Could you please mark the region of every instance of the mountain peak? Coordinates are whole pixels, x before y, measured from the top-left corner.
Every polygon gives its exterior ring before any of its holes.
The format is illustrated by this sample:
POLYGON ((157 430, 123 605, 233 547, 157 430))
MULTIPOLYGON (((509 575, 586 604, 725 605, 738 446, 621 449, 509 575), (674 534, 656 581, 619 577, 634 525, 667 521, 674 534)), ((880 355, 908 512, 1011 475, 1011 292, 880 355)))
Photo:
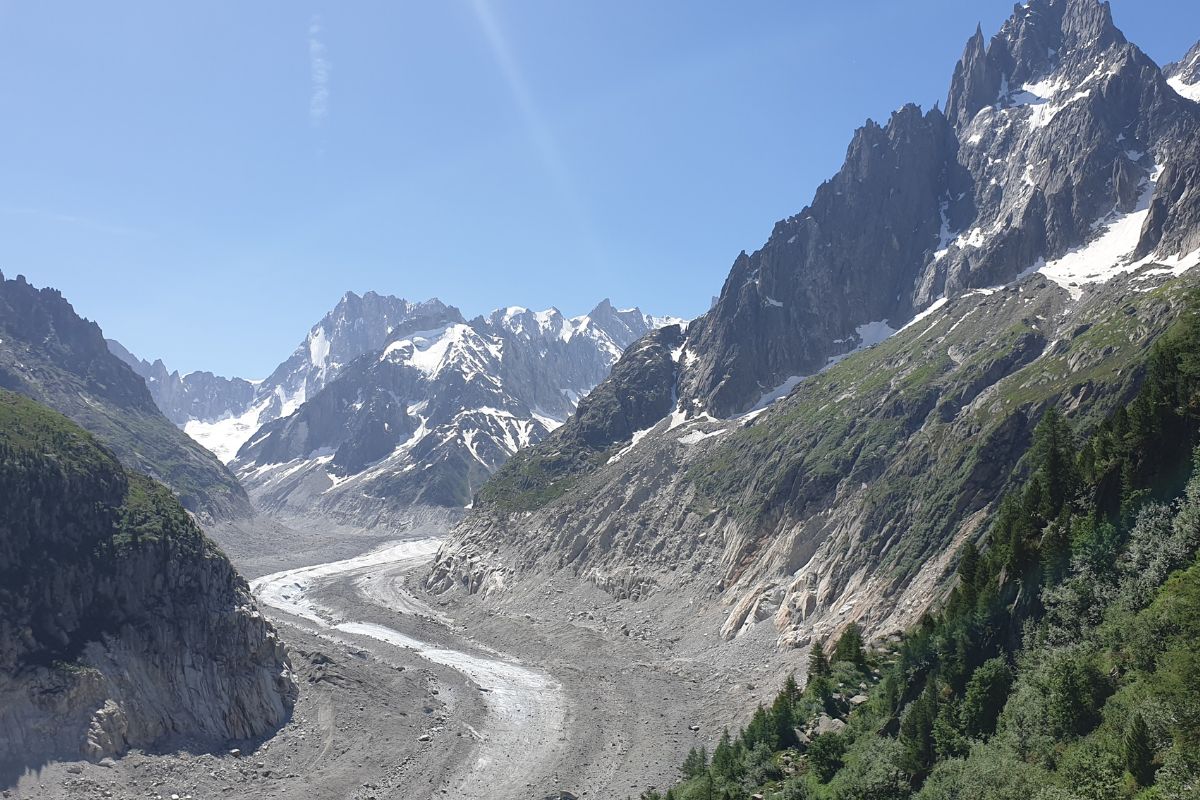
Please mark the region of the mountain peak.
POLYGON ((598 316, 604 316, 613 313, 613 307, 609 298, 604 298, 590 311, 588 315, 594 318, 598 316))
POLYGON ((1114 23, 1109 3, 1096 0, 1031 0, 1027 4, 1015 6, 1013 14, 985 47, 981 27, 968 42, 954 72, 946 105, 948 117, 960 130, 982 109, 996 103, 1006 86, 1017 86, 1034 82, 1062 64, 1079 61, 1128 42, 1114 23))

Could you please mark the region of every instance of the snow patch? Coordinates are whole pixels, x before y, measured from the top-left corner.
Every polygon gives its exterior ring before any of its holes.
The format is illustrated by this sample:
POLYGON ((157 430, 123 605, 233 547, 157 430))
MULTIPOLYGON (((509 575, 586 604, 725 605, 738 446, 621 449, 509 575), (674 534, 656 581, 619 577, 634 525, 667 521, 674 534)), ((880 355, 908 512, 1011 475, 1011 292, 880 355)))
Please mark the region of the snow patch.
POLYGON ((235 458, 238 451, 259 429, 261 416, 271 402, 269 397, 239 415, 227 417, 220 420, 209 422, 197 420, 189 420, 183 427, 184 432, 194 440, 218 457, 222 463, 228 464, 235 458))
POLYGON ((1062 257, 1044 264, 1038 271, 1068 291, 1074 300, 1082 295, 1084 286, 1096 283, 1104 283, 1135 268, 1131 256, 1139 241, 1143 224, 1148 214, 1155 185, 1162 171, 1160 166, 1147 182, 1135 210, 1127 214, 1121 214, 1115 211, 1095 225, 1103 231, 1090 242, 1069 252, 1062 257))
POLYGON ((1200 103, 1200 82, 1192 84, 1187 84, 1181 77, 1177 76, 1167 80, 1168 85, 1182 97, 1193 102, 1200 103))
POLYGON ((327 337, 324 327, 318 327, 315 333, 310 334, 309 341, 309 355, 311 364, 324 375, 326 368, 331 345, 330 341, 327 337))
POLYGON ((900 330, 906 330, 934 313, 943 307, 948 303, 948 298, 944 296, 936 300, 925 309, 916 315, 904 326, 900 330))
POLYGON ((720 429, 711 432, 693 431, 679 437, 678 441, 682 444, 690 446, 697 444, 706 439, 719 436, 728 432, 728 429, 720 429))

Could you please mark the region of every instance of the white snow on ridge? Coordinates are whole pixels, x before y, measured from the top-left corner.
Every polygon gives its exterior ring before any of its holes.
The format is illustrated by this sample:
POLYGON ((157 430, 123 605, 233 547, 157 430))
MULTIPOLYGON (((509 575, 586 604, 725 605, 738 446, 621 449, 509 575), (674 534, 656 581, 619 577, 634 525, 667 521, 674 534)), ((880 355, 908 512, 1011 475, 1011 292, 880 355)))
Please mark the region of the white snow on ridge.
POLYGON ((905 325, 900 330, 906 330, 937 311, 948 303, 948 298, 944 296, 936 300, 925 309, 917 314, 905 325))
POLYGON ((682 444, 690 446, 697 444, 706 439, 719 436, 728 432, 728 429, 724 428, 708 432, 698 430, 690 432, 680 437, 678 441, 682 444))
POLYGON ((323 374, 325 373, 327 367, 326 363, 330 352, 330 341, 327 337, 324 327, 318 326, 315 333, 311 334, 309 340, 309 352, 311 364, 323 374))
POLYGON ((1193 102, 1200 103, 1200 82, 1192 84, 1185 83, 1179 76, 1168 79, 1167 84, 1181 96, 1193 102))
POLYGON ((788 395, 800 383, 804 380, 806 376, 795 375, 789 377, 777 386, 765 392, 755 404, 747 411, 735 419, 748 419, 756 416, 777 401, 788 395))

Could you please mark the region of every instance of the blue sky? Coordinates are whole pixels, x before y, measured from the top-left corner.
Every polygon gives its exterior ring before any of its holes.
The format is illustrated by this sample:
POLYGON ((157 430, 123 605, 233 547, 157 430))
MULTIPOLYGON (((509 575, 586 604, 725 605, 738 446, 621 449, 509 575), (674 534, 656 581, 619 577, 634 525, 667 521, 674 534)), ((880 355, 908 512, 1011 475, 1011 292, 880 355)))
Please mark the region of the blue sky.
MULTIPOLYGON (((855 0, 840 3, 704 0, 512 0, 322 3, 270 1, 20 3, 0 0, 0 175, 0 271, 61 289, 77 308, 141 356, 162 358, 173 368, 263 377, 345 291, 373 290, 418 299, 437 296, 471 316, 501 305, 556 306, 568 314, 583 313, 605 295, 619 305, 691 317, 706 309, 738 251, 760 247, 776 220, 801 210, 819 182, 838 169, 853 129, 912 100, 927 107, 944 98, 954 63, 978 21, 990 35, 1013 9, 1005 0, 855 0)), ((1200 5, 1193 0, 1113 0, 1117 23, 1158 62, 1177 59, 1200 37, 1200 5)))

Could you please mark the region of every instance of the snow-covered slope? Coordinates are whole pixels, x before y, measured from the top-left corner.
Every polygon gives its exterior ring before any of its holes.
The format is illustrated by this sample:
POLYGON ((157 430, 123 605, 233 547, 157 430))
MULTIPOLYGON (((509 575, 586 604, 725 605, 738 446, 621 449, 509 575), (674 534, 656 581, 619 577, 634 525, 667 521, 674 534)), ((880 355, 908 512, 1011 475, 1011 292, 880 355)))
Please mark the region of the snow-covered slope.
POLYGON ((301 513, 318 510, 369 524, 384 520, 396 525, 427 509, 457 510, 470 504, 474 490, 514 452, 539 441, 568 417, 582 397, 604 378, 626 347, 666 319, 651 318, 637 309, 617 310, 605 299, 588 314, 570 319, 553 308, 540 312, 513 305, 466 322, 454 314, 444 315, 439 324, 398 326, 381 346, 346 364, 339 364, 336 375, 288 413, 262 425, 238 452, 232 466, 261 507, 301 513))
POLYGON ((1200 43, 1197 43, 1182 60, 1166 67, 1163 71, 1169 85, 1182 96, 1193 101, 1200 103, 1200 43))
POLYGON ((397 334, 464 322, 461 312, 434 299, 419 303, 369 292, 361 296, 349 291, 310 331, 289 357, 263 381, 218 377, 208 373, 170 374, 160 360, 151 364, 136 357, 114 340, 109 342, 109 349, 143 376, 157 404, 171 420, 227 464, 258 428, 296 410, 305 400, 319 392, 347 364, 366 353, 376 351, 397 334))

